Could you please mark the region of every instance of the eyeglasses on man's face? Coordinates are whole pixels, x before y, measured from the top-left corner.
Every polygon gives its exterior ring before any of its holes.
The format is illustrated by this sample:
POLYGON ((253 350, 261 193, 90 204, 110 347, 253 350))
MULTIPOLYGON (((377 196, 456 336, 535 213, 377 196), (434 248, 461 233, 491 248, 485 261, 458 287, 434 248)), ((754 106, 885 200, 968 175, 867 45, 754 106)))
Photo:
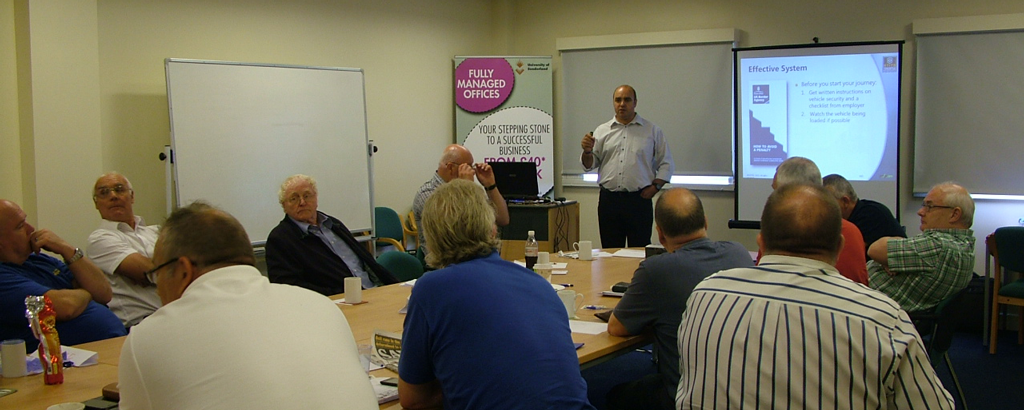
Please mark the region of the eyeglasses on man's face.
POLYGON ((294 193, 286 198, 286 202, 290 204, 296 204, 300 202, 300 200, 304 202, 309 202, 316 198, 316 194, 312 192, 306 192, 301 194, 297 193, 294 193))
POLYGON ((921 207, 926 211, 924 212, 929 212, 933 209, 937 208, 942 209, 952 209, 956 208, 951 206, 937 205, 930 203, 924 202, 926 203, 922 203, 921 207))
POLYGON ((95 190, 95 197, 101 199, 107 199, 115 194, 120 197, 125 195, 131 192, 131 189, 126 186, 122 184, 118 184, 111 187, 101 187, 95 190))

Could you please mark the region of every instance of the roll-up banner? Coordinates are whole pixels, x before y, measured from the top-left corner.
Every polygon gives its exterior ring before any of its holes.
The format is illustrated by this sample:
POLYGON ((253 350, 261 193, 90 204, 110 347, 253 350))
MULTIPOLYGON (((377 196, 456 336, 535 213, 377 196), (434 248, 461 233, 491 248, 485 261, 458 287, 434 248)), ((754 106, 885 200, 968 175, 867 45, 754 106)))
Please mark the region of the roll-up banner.
POLYGON ((548 193, 554 186, 553 133, 553 108, 551 56, 509 57, 458 57, 454 57, 455 116, 456 140, 468 148, 477 162, 533 162, 537 165, 540 194, 548 193))

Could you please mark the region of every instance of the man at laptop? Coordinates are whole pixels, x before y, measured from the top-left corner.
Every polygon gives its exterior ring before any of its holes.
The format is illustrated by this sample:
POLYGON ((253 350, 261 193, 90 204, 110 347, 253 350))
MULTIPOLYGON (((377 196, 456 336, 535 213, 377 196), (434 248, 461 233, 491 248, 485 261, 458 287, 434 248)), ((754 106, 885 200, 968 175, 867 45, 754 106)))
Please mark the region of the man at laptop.
POLYGON ((426 250, 426 240, 422 226, 422 213, 426 201, 439 186, 457 178, 473 181, 475 177, 484 188, 488 198, 495 210, 495 222, 498 227, 508 225, 510 220, 507 205, 496 184, 493 171, 487 163, 474 163, 472 153, 464 146, 457 144, 452 144, 446 147, 440 160, 435 175, 421 186, 414 199, 413 210, 416 225, 419 229, 420 242, 426 250))

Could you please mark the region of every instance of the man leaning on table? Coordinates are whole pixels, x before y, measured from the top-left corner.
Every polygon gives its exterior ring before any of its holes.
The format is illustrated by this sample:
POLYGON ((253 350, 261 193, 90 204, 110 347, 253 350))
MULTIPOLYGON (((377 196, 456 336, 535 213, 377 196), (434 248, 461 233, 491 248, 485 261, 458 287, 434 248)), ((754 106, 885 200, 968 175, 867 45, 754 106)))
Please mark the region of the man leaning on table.
POLYGON ((420 278, 412 291, 405 320, 399 371, 399 396, 402 406, 408 409, 444 408, 449 410, 472 409, 593 409, 587 399, 587 386, 581 375, 565 309, 548 281, 531 271, 500 258, 496 251, 494 212, 480 186, 466 180, 454 180, 440 186, 426 201, 423 217, 428 249, 427 262, 440 268, 420 278))
POLYGON ((379 404, 358 356, 356 344, 346 318, 331 300, 307 289, 271 283, 253 266, 255 259, 248 236, 239 222, 227 213, 202 203, 194 203, 173 212, 161 229, 154 256, 158 292, 164 306, 133 329, 123 344, 119 365, 120 409, 377 409, 379 404))
POLYGON ((757 267, 731 269, 714 274, 698 284, 690 296, 679 331, 680 377, 676 400, 678 409, 744 408, 953 409, 954 402, 937 377, 922 342, 906 311, 885 295, 842 277, 834 266, 843 244, 840 209, 832 195, 821 186, 790 184, 778 188, 768 199, 761 218, 761 230, 756 240, 764 255, 757 267))
POLYGON ((701 201, 695 194, 685 188, 674 188, 663 192, 656 203, 654 215, 659 240, 667 252, 642 261, 624 295, 609 318, 608 333, 615 336, 630 336, 653 330, 655 359, 658 372, 634 381, 615 386, 608 394, 608 409, 674 409, 674 396, 679 379, 679 354, 677 348, 677 334, 682 314, 691 291, 701 280, 715 272, 726 269, 753 266, 753 261, 748 251, 736 242, 712 241, 707 236, 707 222, 701 201))
POLYGON ((107 277, 113 290, 113 296, 108 306, 121 320, 126 328, 130 328, 151 314, 161 306, 153 280, 145 276, 145 272, 153 268, 152 253, 158 235, 159 225, 146 225, 142 217, 133 213, 134 193, 131 183, 124 175, 114 172, 101 175, 94 184, 93 199, 95 206, 103 220, 98 228, 89 235, 88 255, 107 277))
POLYGON ((80 250, 47 229, 36 230, 28 221, 25 212, 14 202, 0 199, 0 340, 24 339, 27 351, 34 351, 39 344, 28 325, 25 302, 27 296, 46 296, 51 299, 57 320, 56 325, 62 344, 68 345, 84 343, 125 335, 125 329, 118 318, 103 304, 110 302, 112 293, 110 285, 99 268, 80 250), (41 252, 44 250, 59 255, 64 262, 41 252))

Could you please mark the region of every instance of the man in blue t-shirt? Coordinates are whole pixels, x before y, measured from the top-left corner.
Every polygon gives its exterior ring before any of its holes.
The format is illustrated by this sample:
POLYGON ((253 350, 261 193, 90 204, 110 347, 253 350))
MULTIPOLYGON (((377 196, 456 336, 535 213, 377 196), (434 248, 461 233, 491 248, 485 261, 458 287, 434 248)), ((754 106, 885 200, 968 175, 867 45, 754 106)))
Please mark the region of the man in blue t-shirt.
POLYGON ((0 339, 22 339, 26 341, 26 351, 33 351, 38 345, 25 316, 25 298, 29 295, 50 297, 57 319, 57 329, 62 345, 72 345, 125 335, 126 331, 118 318, 102 304, 110 302, 112 290, 101 270, 86 257, 80 249, 72 246, 51 231, 45 229, 37 230, 26 221, 26 215, 18 205, 10 201, 0 199, 0 339), (60 255, 65 262, 41 253, 42 249, 60 255))
POLYGON ((399 366, 399 397, 403 408, 488 409, 533 409, 594 410, 587 399, 587 386, 581 375, 565 308, 547 281, 531 271, 501 259, 495 251, 497 245, 494 214, 481 187, 469 181, 456 179, 439 187, 425 203, 423 218, 428 249, 427 263, 440 268, 420 278, 416 283, 409 301, 399 366))

